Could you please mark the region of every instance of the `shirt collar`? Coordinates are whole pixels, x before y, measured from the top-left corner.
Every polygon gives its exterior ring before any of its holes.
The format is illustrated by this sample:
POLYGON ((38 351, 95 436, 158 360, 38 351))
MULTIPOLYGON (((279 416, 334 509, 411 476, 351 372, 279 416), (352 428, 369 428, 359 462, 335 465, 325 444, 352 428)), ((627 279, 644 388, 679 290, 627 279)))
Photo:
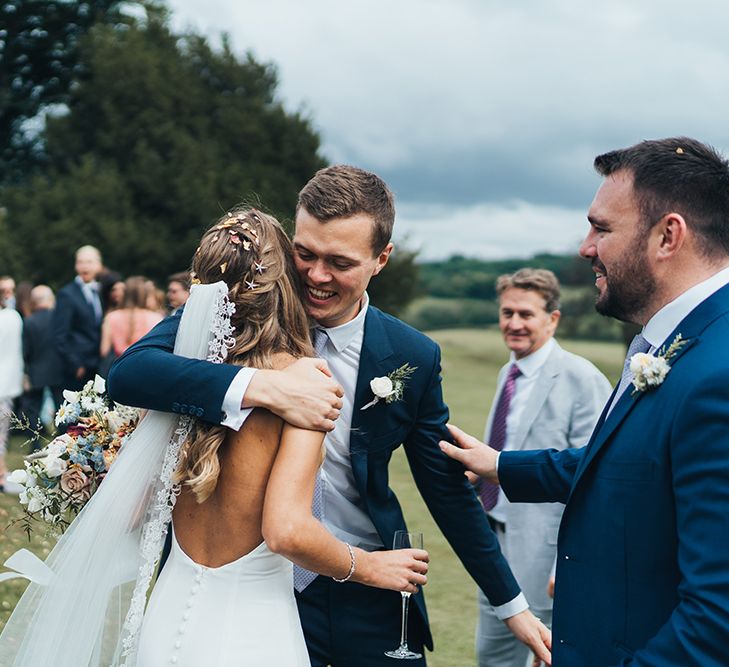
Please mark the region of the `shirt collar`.
POLYGON ((527 356, 517 360, 513 352, 510 354, 510 361, 516 364, 522 374, 528 377, 538 372, 544 364, 554 348, 555 343, 554 338, 550 337, 548 341, 540 348, 527 356))
POLYGON ((315 327, 325 331, 335 348, 340 352, 347 348, 358 335, 363 333, 365 320, 369 304, 369 298, 367 293, 365 292, 362 297, 360 310, 356 317, 349 321, 339 326, 330 328, 320 327, 315 327))
POLYGON ((98 283, 95 279, 87 283, 83 281, 81 277, 77 275, 75 278, 75 282, 84 290, 96 290, 98 287, 98 283))
POLYGON ((658 348, 668 337, 685 317, 710 296, 729 283, 729 267, 726 267, 704 281, 693 286, 655 313, 643 329, 642 334, 653 348, 658 348))

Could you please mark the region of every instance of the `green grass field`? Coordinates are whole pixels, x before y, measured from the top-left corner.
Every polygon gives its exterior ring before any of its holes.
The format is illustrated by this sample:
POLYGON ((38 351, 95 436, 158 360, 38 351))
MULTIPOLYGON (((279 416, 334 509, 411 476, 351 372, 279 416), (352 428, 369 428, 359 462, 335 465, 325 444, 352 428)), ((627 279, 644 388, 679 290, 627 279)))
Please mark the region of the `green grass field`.
MULTIPOLYGON (((391 466, 391 485, 399 497, 411 529, 423 531, 431 559, 431 568, 426 593, 436 649, 428 658, 430 667, 460 667, 474 664, 473 640, 476 617, 476 595, 475 586, 433 522, 414 485, 401 448, 394 454, 391 466)), ((489 407, 493 398, 497 371, 509 357, 497 330, 440 330, 431 335, 442 346, 444 394, 451 411, 451 421, 474 435, 482 435, 489 407)), ((624 352, 619 344, 576 341, 561 341, 564 347, 591 360, 614 382, 619 378, 624 352)), ((0 538, 0 563, 21 546, 27 548, 44 557, 53 546, 53 539, 36 534, 30 544, 19 526, 6 529, 0 538)), ((22 579, 0 584, 0 628, 4 625, 25 585, 22 579)), ((16 496, 0 496, 0 527, 4 527, 20 515, 16 496)), ((8 466, 10 470, 21 465, 22 452, 18 450, 18 441, 9 454, 8 466)))

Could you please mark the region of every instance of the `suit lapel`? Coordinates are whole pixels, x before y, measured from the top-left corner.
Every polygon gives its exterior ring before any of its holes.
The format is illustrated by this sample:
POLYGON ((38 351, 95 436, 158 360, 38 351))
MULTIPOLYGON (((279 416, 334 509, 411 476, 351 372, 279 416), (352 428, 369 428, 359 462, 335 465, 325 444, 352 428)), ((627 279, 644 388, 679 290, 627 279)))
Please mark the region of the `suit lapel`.
POLYGON ((93 307, 86 298, 83 290, 79 284, 74 280, 72 284, 76 290, 77 296, 78 301, 82 304, 86 311, 88 316, 94 321, 96 321, 96 315, 93 307))
POLYGON ((374 406, 364 411, 360 409, 374 398, 370 386, 370 381, 375 377, 387 375, 394 369, 392 362, 386 362, 394 353, 391 342, 383 325, 381 311, 369 305, 365 320, 364 332, 355 393, 351 425, 350 450, 351 454, 362 451, 366 451, 367 433, 370 429, 370 425, 374 419, 383 419, 381 414, 374 406))
POLYGON ((559 361, 562 351, 555 340, 555 346, 545 362, 529 397, 511 447, 514 450, 521 450, 529 430, 536 419, 553 386, 560 371, 559 361))
MULTIPOLYGON (((698 342, 702 331, 712 322, 729 310, 729 284, 716 292, 700 304, 686 316, 658 348, 660 350, 667 348, 680 334, 686 342, 669 362, 672 368, 678 362, 688 349, 698 342)), ((570 496, 586 470, 601 450, 645 394, 660 391, 660 386, 653 390, 633 393, 630 385, 624 392, 609 415, 605 417, 607 406, 585 450, 581 463, 576 472, 570 496)))

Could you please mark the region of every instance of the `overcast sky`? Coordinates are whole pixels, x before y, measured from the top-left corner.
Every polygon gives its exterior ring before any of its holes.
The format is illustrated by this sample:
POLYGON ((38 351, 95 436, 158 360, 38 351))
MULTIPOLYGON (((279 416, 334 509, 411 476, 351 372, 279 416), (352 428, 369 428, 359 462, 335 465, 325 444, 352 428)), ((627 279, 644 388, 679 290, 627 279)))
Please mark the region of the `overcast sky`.
POLYGON ((409 246, 421 248, 421 258, 440 258, 456 253, 481 257, 528 256, 537 251, 575 251, 587 227, 585 214, 599 181, 591 166, 595 154, 645 139, 685 134, 704 140, 725 151, 729 148, 729 3, 712 0, 643 0, 588 3, 575 0, 377 0, 344 2, 331 0, 169 0, 176 28, 192 28, 218 41, 223 30, 229 34, 234 49, 242 55, 249 49, 259 60, 275 62, 279 70, 281 98, 289 110, 304 110, 322 136, 324 157, 332 162, 348 162, 376 171, 390 184, 397 198, 396 240, 407 236, 409 246))

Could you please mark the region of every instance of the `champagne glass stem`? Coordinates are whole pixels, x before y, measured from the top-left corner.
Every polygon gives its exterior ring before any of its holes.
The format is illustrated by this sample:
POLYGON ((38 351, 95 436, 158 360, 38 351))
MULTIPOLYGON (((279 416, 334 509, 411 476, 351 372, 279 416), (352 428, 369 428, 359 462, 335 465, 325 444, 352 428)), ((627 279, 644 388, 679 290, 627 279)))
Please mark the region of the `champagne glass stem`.
POLYGON ((406 651, 408 650, 407 639, 407 630, 410 593, 401 592, 402 600, 402 617, 401 636, 400 649, 406 651))

